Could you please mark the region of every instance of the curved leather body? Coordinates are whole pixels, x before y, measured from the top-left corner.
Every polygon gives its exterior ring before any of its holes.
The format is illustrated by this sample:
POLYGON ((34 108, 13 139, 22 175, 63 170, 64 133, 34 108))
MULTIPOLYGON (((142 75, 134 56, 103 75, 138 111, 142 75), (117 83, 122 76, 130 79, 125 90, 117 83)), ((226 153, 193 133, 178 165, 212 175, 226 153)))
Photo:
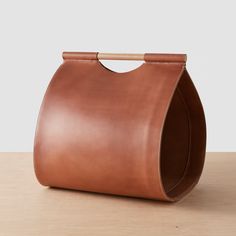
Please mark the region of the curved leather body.
POLYGON ((197 92, 185 68, 185 55, 145 54, 145 62, 139 67, 129 72, 117 73, 105 68, 97 58, 97 53, 64 53, 64 61, 55 74, 48 87, 40 110, 35 137, 34 154, 35 173, 40 183, 47 186, 104 193, 171 201, 176 201, 190 191, 197 183, 201 174, 204 162, 206 141, 206 127, 203 109, 197 92))

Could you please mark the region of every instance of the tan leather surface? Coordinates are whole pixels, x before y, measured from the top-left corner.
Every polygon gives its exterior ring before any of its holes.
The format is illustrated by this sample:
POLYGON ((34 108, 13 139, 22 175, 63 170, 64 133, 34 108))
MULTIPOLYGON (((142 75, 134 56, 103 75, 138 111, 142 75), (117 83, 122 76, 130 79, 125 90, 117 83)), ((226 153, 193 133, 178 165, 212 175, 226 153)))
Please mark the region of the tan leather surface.
POLYGON ((36 176, 41 184, 48 186, 104 193, 173 201, 178 200, 192 189, 198 181, 204 164, 206 137, 205 119, 201 103, 195 88, 185 68, 186 55, 180 54, 144 54, 145 62, 136 69, 129 72, 117 73, 106 68, 97 58, 97 53, 67 53, 63 54, 64 61, 55 74, 48 87, 41 107, 35 136, 34 155, 34 163, 36 176))

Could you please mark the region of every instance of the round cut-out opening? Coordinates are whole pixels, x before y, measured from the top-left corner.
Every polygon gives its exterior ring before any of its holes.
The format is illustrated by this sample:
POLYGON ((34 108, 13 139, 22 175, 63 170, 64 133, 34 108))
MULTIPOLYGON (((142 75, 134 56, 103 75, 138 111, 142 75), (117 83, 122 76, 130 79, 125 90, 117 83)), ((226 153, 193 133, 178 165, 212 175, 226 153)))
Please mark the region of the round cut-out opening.
POLYGON ((143 61, 135 61, 117 60, 99 60, 100 64, 105 68, 110 71, 116 73, 126 73, 131 72, 138 69, 139 68, 143 65, 143 61))

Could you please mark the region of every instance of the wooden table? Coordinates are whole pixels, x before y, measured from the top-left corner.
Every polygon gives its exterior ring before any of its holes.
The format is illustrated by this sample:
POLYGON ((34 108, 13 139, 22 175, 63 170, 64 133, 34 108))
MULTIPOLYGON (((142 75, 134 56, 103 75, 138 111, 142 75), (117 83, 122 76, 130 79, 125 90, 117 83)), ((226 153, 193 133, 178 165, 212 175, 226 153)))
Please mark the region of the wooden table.
POLYGON ((43 236, 48 235, 53 236, 66 235, 136 235, 152 235, 159 236, 172 235, 190 236, 194 235, 198 236, 211 235, 236 236, 236 153, 207 153, 206 162, 202 178, 198 185, 188 196, 178 203, 173 204, 154 201, 89 193, 76 191, 61 190, 50 188, 46 188, 38 184, 34 175, 32 157, 32 153, 0 153, 0 235, 22 235, 26 236, 38 235, 43 236))

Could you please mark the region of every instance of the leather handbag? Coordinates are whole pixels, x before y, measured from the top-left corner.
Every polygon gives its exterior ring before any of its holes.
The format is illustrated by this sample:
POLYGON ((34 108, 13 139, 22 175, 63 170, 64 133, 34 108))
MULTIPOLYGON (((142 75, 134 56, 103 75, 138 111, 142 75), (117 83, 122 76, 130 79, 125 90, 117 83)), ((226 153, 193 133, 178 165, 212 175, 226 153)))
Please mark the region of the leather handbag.
POLYGON ((64 61, 53 77, 48 87, 41 106, 36 129, 34 147, 34 166, 37 179, 42 185, 60 188, 111 194, 169 201, 177 201, 187 194, 198 183, 204 164, 206 141, 206 128, 204 112, 200 99, 186 68, 186 54, 159 54, 155 53, 137 54, 119 54, 88 52, 63 52, 64 61), (119 73, 106 68, 99 60, 143 60, 143 64, 134 70, 119 73))

